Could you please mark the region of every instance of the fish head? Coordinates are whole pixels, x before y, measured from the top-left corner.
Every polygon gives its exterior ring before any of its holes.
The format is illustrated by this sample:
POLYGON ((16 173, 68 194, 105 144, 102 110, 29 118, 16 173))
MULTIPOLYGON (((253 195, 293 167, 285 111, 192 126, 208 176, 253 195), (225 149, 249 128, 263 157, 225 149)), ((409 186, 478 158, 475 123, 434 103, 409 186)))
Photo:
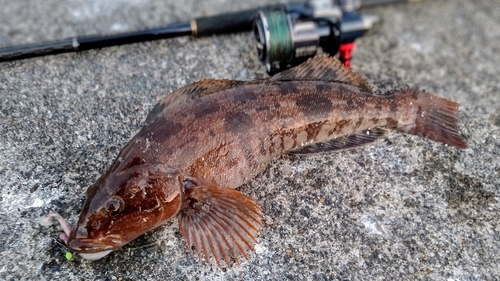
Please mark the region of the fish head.
POLYGON ((86 201, 82 210, 77 224, 70 234, 67 245, 69 249, 80 254, 85 259, 94 260, 102 258, 111 252, 119 249, 127 243, 148 231, 155 228, 177 214, 181 206, 183 176, 180 171, 164 165, 149 165, 144 163, 130 167, 120 168, 124 165, 113 165, 107 173, 101 176, 96 183, 88 188, 87 192, 86 201))

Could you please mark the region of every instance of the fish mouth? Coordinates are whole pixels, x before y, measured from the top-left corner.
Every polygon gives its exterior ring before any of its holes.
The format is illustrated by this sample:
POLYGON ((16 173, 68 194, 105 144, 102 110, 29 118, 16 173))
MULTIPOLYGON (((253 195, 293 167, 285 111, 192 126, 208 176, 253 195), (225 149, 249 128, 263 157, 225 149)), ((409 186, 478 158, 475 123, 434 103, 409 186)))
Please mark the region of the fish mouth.
POLYGON ((100 253, 107 252, 104 256, 113 251, 120 249, 126 243, 121 235, 109 235, 99 238, 84 238, 70 237, 68 240, 67 245, 70 250, 77 253, 84 254, 95 254, 100 253))
POLYGON ((82 258, 86 260, 90 260, 92 261, 100 259, 106 256, 113 251, 111 250, 107 250, 109 251, 105 251, 96 253, 79 253, 79 254, 82 258))

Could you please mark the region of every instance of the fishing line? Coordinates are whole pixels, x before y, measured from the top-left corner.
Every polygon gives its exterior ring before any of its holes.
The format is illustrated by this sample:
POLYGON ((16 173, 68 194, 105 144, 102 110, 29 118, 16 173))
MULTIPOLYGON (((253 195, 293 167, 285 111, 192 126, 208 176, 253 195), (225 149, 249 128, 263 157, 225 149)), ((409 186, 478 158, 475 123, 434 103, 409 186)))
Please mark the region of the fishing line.
POLYGON ((267 18, 268 22, 269 33, 274 35, 269 38, 269 47, 268 51, 269 57, 274 60, 285 61, 289 60, 292 56, 293 45, 287 16, 284 12, 280 11, 275 11, 271 12, 264 13, 267 18))

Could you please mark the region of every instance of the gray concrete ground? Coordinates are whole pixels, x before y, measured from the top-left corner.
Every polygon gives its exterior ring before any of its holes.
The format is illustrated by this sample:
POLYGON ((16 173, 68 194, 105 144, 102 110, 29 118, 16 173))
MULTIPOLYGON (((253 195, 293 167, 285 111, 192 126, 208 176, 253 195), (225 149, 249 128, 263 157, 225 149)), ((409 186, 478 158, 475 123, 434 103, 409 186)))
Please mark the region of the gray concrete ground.
MULTIPOLYGON (((60 227, 40 227, 37 220, 44 214, 56 211, 73 222, 77 219, 87 188, 110 164, 123 144, 139 129, 146 115, 159 98, 183 85, 205 78, 255 79, 267 77, 253 50, 251 33, 196 39, 186 37, 0 64, 0 280, 355 280, 500 280, 499 176, 500 172, 500 9, 497 1, 444 0, 364 9, 364 13, 379 14, 385 21, 376 34, 359 39, 352 66, 380 92, 408 85, 418 87, 461 103, 461 127, 469 143, 469 149, 460 150, 427 140, 394 132, 373 146, 345 152, 309 157, 283 156, 249 184, 240 188, 263 206, 265 220, 257 251, 239 267, 223 271, 199 262, 184 244, 175 219, 100 261, 65 260, 63 248, 55 242, 60 227)), ((154 27, 195 17, 264 5, 267 1, 169 1, 153 0, 85 1, 81 0, 17 1, 0 0, 0 47, 98 33, 111 33, 154 27)))

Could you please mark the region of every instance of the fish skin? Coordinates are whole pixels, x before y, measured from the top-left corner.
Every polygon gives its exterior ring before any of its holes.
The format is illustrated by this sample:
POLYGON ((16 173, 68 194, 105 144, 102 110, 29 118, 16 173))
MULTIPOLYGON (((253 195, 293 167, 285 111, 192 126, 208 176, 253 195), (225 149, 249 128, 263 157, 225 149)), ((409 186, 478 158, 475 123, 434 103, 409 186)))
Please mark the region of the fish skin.
MULTIPOLYGON (((381 96, 370 95, 360 91, 355 87, 338 83, 325 82, 266 81, 242 83, 237 87, 196 99, 175 110, 164 109, 150 119, 154 121, 142 129, 135 138, 136 144, 150 143, 148 149, 143 157, 154 163, 162 163, 181 168, 189 177, 202 178, 212 183, 233 188, 242 185, 264 169, 270 161, 281 155, 311 142, 319 142, 369 128, 389 125, 396 127, 414 123, 417 108, 405 105, 416 99, 413 95, 381 96), (213 111, 210 107, 218 108, 213 111)), ((209 83, 212 81, 203 81, 199 83, 209 83)))
POLYGON ((219 187, 234 189, 249 181, 265 169, 270 162, 283 154, 299 150, 303 147, 327 142, 372 128, 384 127, 423 136, 463 148, 467 146, 457 127, 457 104, 424 92, 412 89, 381 96, 372 94, 369 86, 356 74, 344 68, 335 59, 325 57, 313 59, 298 67, 262 81, 203 80, 181 88, 160 100, 147 117, 143 128, 125 145, 108 171, 99 178, 87 191, 87 197, 78 222, 68 241, 68 248, 80 253, 99 253, 118 249, 140 235, 160 225, 175 215, 179 215, 180 230, 189 246, 194 245, 199 256, 214 257, 219 267, 223 259, 230 267, 230 257, 239 262, 238 256, 247 257, 246 251, 253 249, 262 219, 259 206, 254 200, 238 192, 225 191, 219 187), (240 219, 232 219, 221 213, 224 209, 240 219), (197 193, 191 191, 199 186, 197 193))

